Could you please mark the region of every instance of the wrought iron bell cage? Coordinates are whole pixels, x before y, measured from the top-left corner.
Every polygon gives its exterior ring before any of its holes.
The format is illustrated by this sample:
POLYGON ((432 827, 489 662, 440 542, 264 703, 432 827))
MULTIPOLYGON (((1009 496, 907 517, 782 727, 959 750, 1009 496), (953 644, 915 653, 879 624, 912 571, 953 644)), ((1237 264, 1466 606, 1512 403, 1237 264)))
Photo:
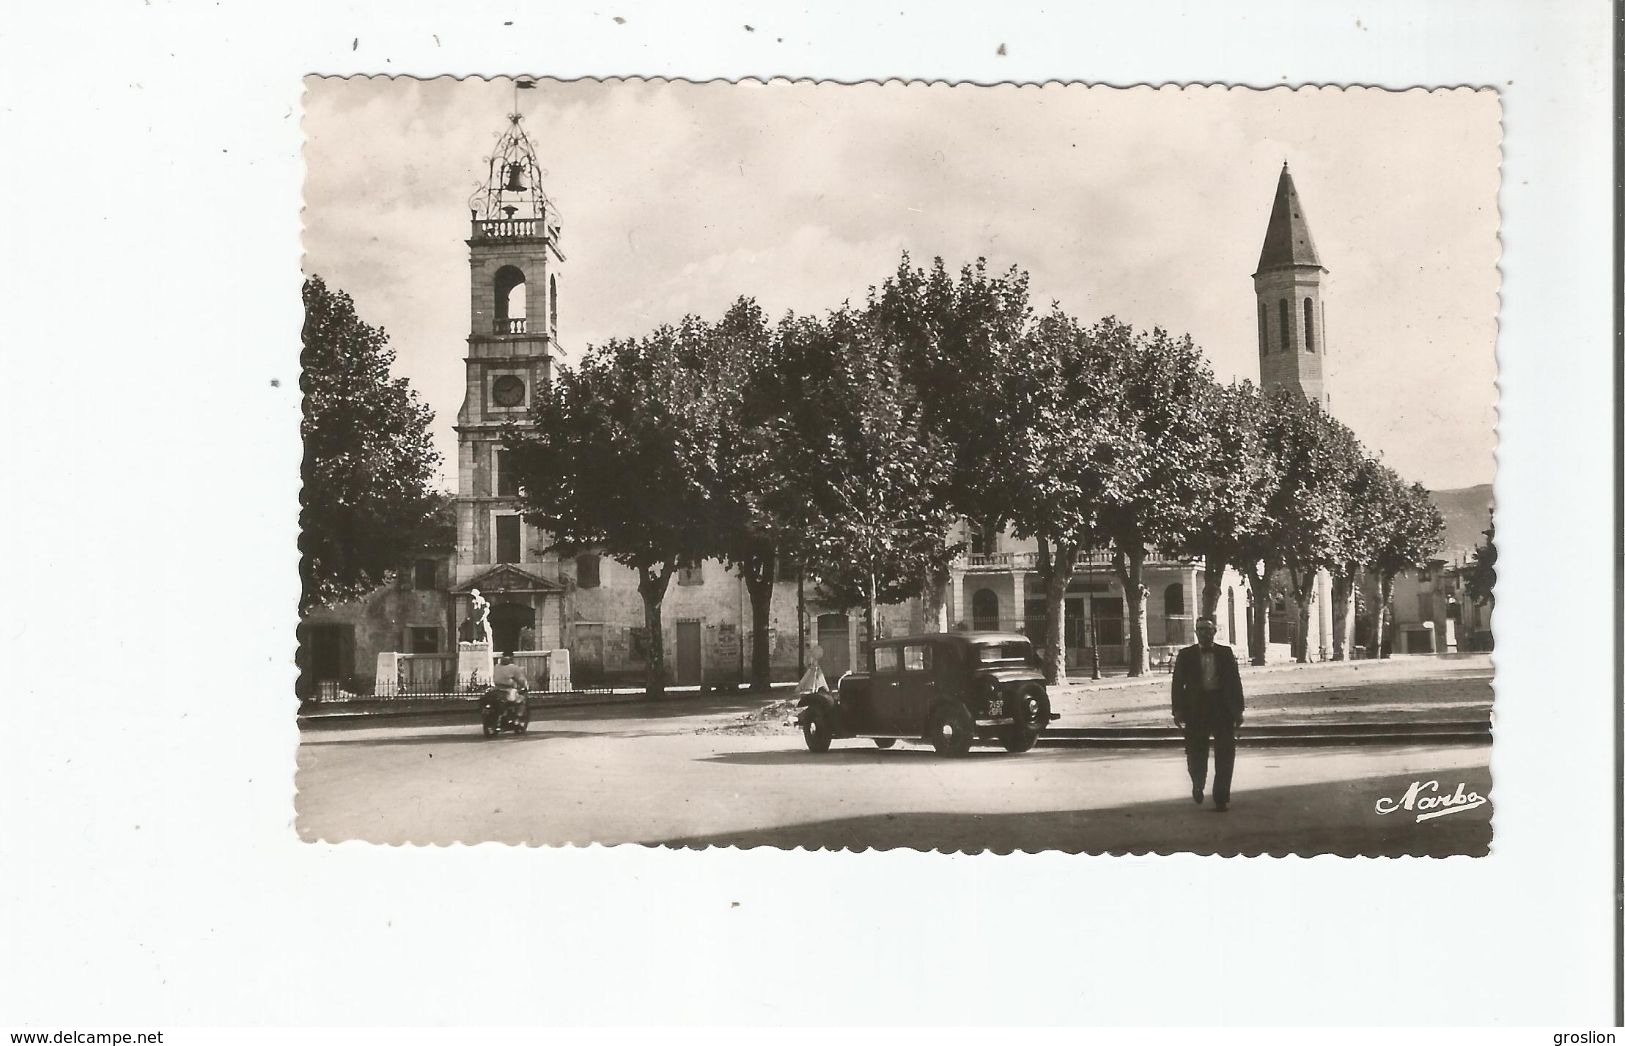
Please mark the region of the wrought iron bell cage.
POLYGON ((514 113, 509 115, 509 125, 498 139, 491 155, 486 158, 488 175, 469 200, 470 211, 476 221, 519 220, 544 220, 548 226, 557 226, 558 211, 542 189, 542 172, 537 160, 534 146, 522 126, 522 115, 514 113))

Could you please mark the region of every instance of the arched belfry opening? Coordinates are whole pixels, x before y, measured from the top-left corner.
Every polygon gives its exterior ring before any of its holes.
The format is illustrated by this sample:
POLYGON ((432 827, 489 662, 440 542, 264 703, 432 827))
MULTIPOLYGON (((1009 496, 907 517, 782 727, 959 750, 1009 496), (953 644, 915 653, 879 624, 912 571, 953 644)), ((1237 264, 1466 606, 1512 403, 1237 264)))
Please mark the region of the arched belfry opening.
POLYGON ((497 328, 493 333, 502 334, 525 334, 526 304, 526 278, 521 269, 511 265, 505 265, 496 272, 493 279, 494 306, 497 328))

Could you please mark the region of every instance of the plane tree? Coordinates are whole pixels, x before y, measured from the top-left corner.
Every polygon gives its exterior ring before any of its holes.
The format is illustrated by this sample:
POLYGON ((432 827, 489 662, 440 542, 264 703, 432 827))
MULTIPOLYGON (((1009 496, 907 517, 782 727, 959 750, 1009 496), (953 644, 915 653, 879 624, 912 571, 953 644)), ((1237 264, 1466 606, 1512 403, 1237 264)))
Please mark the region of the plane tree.
POLYGON ((1350 429, 1330 416, 1318 402, 1308 400, 1295 391, 1283 389, 1269 395, 1266 413, 1266 440, 1276 454, 1280 483, 1269 514, 1274 523, 1273 557, 1286 571, 1298 621, 1291 656, 1301 664, 1309 658, 1309 621, 1318 572, 1330 572, 1358 555, 1354 550, 1350 489, 1366 455, 1350 429))
POLYGON ((1125 595, 1130 628, 1129 675, 1142 675, 1149 669, 1144 564, 1150 554, 1181 549, 1209 515, 1213 484, 1207 469, 1214 454, 1217 387, 1204 356, 1189 336, 1175 337, 1160 328, 1141 333, 1113 318, 1106 318, 1087 331, 1090 361, 1104 384, 1104 394, 1116 402, 1118 428, 1109 450, 1114 478, 1104 486, 1096 510, 1096 533, 1108 542, 1125 595))
POLYGON ((1036 539, 1046 610, 1044 635, 1040 639, 1048 682, 1056 682, 1063 675, 1065 591, 1076 553, 1089 547, 1098 522, 1095 510, 1106 495, 1122 496, 1114 485, 1127 479, 1115 465, 1119 454, 1118 437, 1123 428, 1119 399, 1109 394, 1108 373, 1097 366, 1087 331, 1056 306, 1032 326, 1001 380, 999 431, 990 459, 1015 534, 1036 539))
POLYGON ((319 276, 310 276, 301 289, 304 308, 300 384, 303 395, 300 536, 301 612, 360 596, 388 580, 404 561, 423 548, 448 546, 453 540, 447 497, 435 483, 440 460, 429 431, 435 415, 403 378, 390 377, 395 355, 384 330, 361 321, 349 294, 328 287, 319 276))
POLYGON ((1445 522, 1443 515, 1422 483, 1413 483, 1403 488, 1394 504, 1392 525, 1384 530, 1382 542, 1374 548, 1370 568, 1377 578, 1379 607, 1375 619, 1374 645, 1380 656, 1386 656, 1385 628, 1390 609, 1394 580, 1402 572, 1424 568, 1443 543, 1445 522))
POLYGON ((1361 577, 1390 538, 1393 530, 1403 519, 1402 503, 1408 490, 1399 474, 1374 457, 1362 459, 1349 479, 1347 528, 1341 558, 1331 569, 1334 622, 1333 660, 1348 660, 1352 655, 1355 631, 1355 604, 1361 577))
POLYGON ((788 317, 777 328, 777 367, 785 394, 781 415, 766 427, 783 461, 782 486, 763 500, 767 511, 800 534, 799 553, 827 595, 844 607, 863 606, 868 637, 877 638, 879 606, 898 603, 920 592, 929 579, 945 571, 957 549, 946 537, 952 516, 945 494, 950 468, 942 443, 924 424, 921 405, 893 350, 863 312, 844 305, 822 318, 788 317))
POLYGON ((613 339, 587 352, 577 368, 561 367, 553 382, 539 392, 528 429, 511 428, 504 436, 519 483, 525 519, 550 533, 555 548, 595 547, 636 573, 646 632, 646 693, 661 696, 666 679, 662 610, 671 577, 678 569, 719 553, 729 506, 719 464, 731 435, 730 399, 735 391, 714 348, 713 329, 699 318, 690 317, 638 339, 613 339))
POLYGON ((1179 552, 1204 560, 1204 577, 1199 613, 1204 616, 1214 616, 1221 596, 1223 573, 1228 566, 1244 572, 1249 549, 1254 549, 1271 529, 1269 510, 1279 479, 1275 459, 1264 442, 1263 401, 1257 388, 1246 381, 1216 388, 1212 413, 1212 440, 1203 470, 1208 480, 1208 492, 1201 504, 1203 512, 1186 535, 1179 552))
MULTIPOLYGON (((955 516, 967 518, 986 533, 996 533, 1009 518, 1009 475, 996 463, 1008 434, 1012 373, 1021 363, 1034 313, 1029 303, 1027 274, 1014 266, 1002 273, 990 273, 984 258, 951 273, 939 256, 928 269, 914 267, 906 252, 892 275, 870 292, 865 309, 875 335, 899 368, 918 401, 920 422, 944 455, 947 467, 941 495, 955 516)), ((928 620, 939 620, 949 574, 945 563, 923 586, 928 620)))
POLYGON ((767 690, 771 677, 770 629, 772 598, 786 558, 797 549, 799 536, 793 516, 786 515, 778 495, 787 483, 783 447, 773 436, 772 424, 781 414, 785 398, 794 394, 778 371, 774 329, 755 300, 741 296, 709 332, 709 348, 720 383, 715 392, 727 434, 718 447, 717 469, 723 496, 716 535, 722 558, 742 576, 751 605, 750 680, 752 689, 767 690))

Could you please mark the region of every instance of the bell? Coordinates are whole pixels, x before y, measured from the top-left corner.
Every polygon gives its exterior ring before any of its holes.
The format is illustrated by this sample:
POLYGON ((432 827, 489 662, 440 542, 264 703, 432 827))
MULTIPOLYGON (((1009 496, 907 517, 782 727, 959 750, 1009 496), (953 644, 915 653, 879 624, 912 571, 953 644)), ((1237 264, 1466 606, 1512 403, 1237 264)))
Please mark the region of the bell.
POLYGON ((518 163, 507 164, 507 179, 503 189, 510 192, 523 192, 526 188, 522 181, 523 164, 518 163))

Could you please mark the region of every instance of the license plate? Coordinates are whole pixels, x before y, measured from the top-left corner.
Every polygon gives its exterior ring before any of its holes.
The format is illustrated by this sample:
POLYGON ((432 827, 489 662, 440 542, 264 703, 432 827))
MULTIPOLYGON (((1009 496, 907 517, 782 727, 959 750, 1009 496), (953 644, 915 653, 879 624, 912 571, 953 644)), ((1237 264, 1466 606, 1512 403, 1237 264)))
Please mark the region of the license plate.
POLYGON ((1003 714, 1003 699, 991 699, 988 703, 988 714, 991 716, 998 716, 1003 714))

